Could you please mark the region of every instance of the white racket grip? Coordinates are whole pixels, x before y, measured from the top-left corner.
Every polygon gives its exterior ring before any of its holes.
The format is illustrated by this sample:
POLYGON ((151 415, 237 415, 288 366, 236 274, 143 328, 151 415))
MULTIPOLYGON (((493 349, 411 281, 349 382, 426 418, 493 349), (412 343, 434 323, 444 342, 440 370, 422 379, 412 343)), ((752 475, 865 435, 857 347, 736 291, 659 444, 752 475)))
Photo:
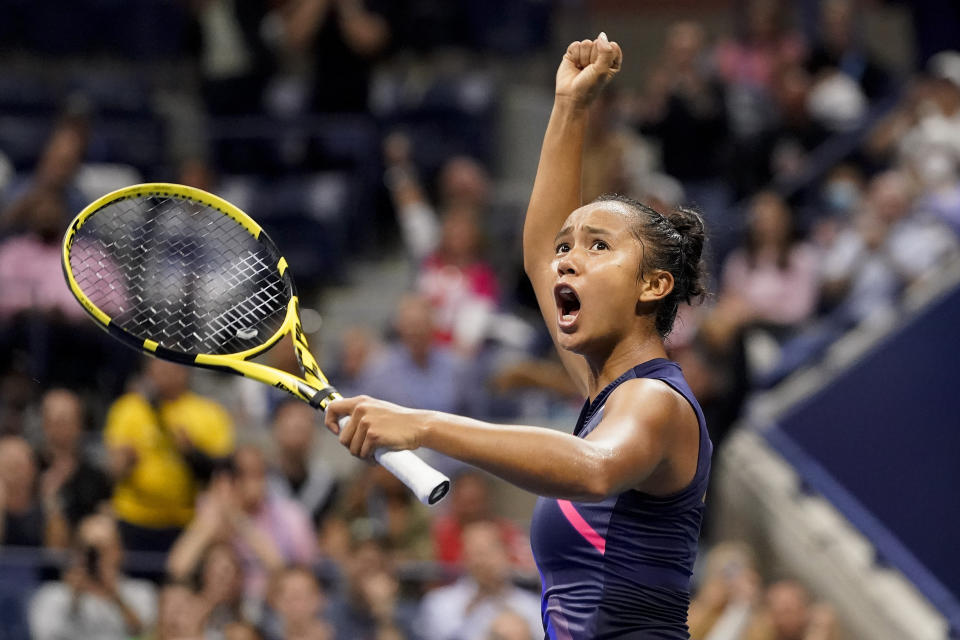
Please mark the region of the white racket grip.
MULTIPOLYGON (((407 450, 399 451, 392 451, 385 449, 377 449, 374 453, 376 461, 389 471, 409 488, 423 504, 432 505, 443 499, 449 490, 450 484, 449 478, 429 465, 411 451, 407 450)), ((350 416, 342 416, 338 422, 342 430, 345 426, 350 416)))

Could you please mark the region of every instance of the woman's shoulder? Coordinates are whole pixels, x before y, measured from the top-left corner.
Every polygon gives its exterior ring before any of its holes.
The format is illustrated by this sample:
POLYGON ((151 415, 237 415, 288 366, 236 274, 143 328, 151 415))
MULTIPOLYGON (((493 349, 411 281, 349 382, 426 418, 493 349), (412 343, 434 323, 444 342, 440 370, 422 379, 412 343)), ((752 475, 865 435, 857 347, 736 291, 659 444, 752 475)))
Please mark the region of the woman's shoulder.
POLYGON ((636 415, 639 421, 651 426, 660 424, 665 425, 672 423, 678 413, 690 405, 687 399, 676 389, 663 379, 652 377, 635 377, 624 381, 611 391, 605 403, 604 412, 629 413, 636 415))

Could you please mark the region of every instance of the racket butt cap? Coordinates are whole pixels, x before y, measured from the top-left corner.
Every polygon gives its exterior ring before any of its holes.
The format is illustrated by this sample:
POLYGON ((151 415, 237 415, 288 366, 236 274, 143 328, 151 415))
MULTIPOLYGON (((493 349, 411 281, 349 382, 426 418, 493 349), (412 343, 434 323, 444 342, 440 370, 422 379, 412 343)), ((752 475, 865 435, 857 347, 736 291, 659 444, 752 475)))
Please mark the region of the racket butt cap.
POLYGON ((445 480, 436 486, 430 493, 428 501, 430 505, 435 504, 444 498, 448 492, 450 487, 450 480, 445 480))

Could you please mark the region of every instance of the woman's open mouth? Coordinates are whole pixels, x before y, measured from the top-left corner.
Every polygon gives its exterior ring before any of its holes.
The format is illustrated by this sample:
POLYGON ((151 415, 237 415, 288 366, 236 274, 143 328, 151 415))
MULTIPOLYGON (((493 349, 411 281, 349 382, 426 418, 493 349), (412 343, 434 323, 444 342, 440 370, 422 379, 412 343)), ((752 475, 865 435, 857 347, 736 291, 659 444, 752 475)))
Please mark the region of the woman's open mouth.
POLYGON ((554 292, 558 310, 558 326, 563 331, 573 331, 581 308, 581 303, 578 295, 572 287, 566 284, 560 284, 555 287, 554 292))

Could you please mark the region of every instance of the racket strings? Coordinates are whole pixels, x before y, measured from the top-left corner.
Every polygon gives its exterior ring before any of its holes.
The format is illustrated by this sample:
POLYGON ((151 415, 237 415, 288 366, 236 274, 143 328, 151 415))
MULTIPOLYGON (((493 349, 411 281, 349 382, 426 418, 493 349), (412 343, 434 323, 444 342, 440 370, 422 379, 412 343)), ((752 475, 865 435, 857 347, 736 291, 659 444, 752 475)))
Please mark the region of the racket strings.
POLYGON ((91 302, 106 313, 116 325, 138 338, 154 340, 164 347, 186 353, 231 354, 261 345, 281 327, 292 292, 289 282, 278 274, 276 252, 253 236, 238 221, 202 203, 175 197, 144 196, 116 201, 98 210, 79 228, 69 254, 70 268, 78 285, 91 302))

